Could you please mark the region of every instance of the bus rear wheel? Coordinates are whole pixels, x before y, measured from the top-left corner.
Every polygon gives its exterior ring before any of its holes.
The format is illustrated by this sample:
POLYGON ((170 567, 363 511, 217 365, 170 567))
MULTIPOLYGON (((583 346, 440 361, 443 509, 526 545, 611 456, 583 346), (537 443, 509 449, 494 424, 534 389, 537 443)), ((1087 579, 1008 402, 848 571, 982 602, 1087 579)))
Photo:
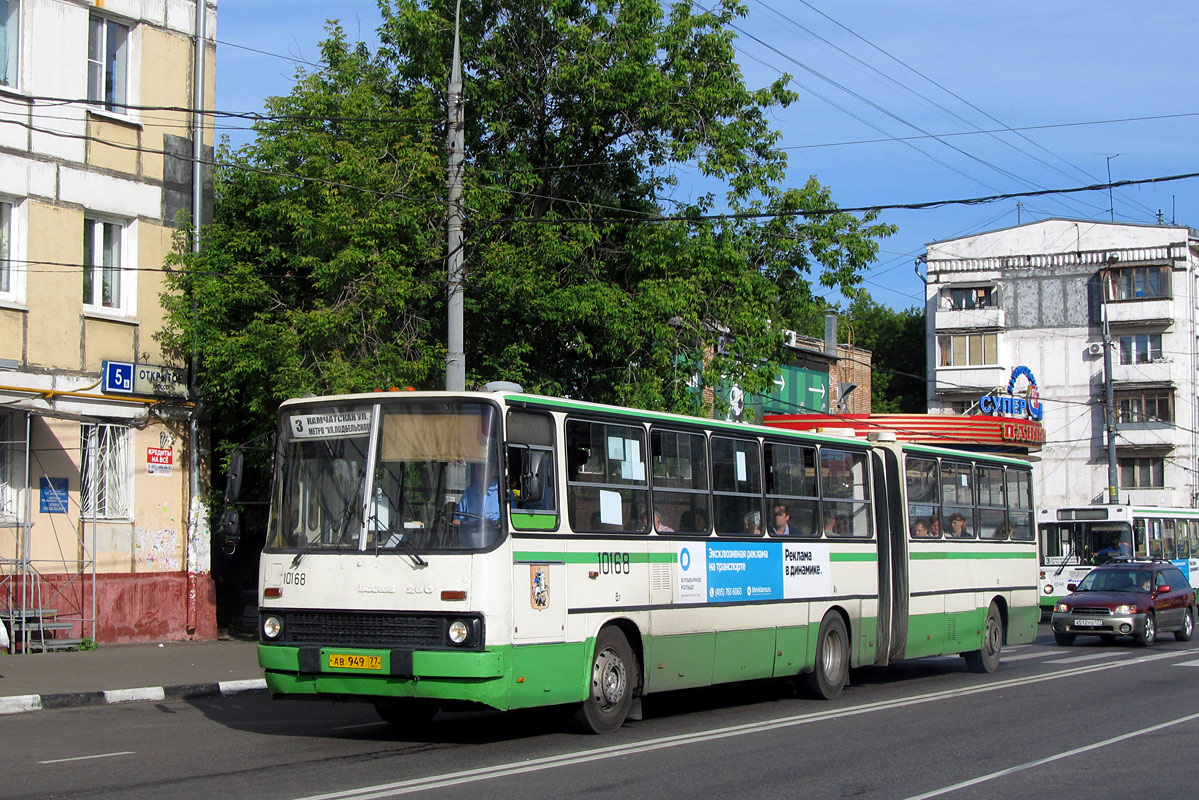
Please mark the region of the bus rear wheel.
POLYGON ((838 613, 830 612, 822 621, 818 632, 814 670, 797 678, 797 688, 802 695, 815 699, 831 700, 839 696, 847 680, 849 663, 848 637, 844 622, 838 613))
POLYGON ((963 654, 969 670, 976 673, 993 673, 999 666, 1003 640, 1003 632, 1002 621, 997 607, 992 603, 988 609, 983 637, 982 647, 978 650, 968 652, 963 654))
POLYGON ((597 638, 586 698, 575 712, 573 720, 576 726, 584 732, 598 734, 610 733, 620 728, 628 717, 632 704, 635 689, 638 684, 638 668, 636 658, 625 636, 617 627, 603 628, 597 638))

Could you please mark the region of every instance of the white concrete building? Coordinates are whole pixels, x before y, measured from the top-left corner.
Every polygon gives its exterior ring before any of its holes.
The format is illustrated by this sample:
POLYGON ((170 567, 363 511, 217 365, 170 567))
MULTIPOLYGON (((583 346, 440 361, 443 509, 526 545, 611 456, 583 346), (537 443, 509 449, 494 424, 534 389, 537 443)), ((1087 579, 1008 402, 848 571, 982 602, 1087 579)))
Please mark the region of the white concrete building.
POLYGON ((1005 391, 1014 368, 1022 365, 1034 372, 1044 412, 1045 444, 1035 471, 1039 505, 1107 503, 1109 482, 1104 369, 1105 319, 1111 348, 1119 502, 1190 507, 1199 504, 1199 474, 1196 406, 1199 359, 1196 322, 1199 231, 1185 227, 1051 219, 929 244, 925 252, 929 413, 977 413, 977 399, 1001 386, 1005 391))

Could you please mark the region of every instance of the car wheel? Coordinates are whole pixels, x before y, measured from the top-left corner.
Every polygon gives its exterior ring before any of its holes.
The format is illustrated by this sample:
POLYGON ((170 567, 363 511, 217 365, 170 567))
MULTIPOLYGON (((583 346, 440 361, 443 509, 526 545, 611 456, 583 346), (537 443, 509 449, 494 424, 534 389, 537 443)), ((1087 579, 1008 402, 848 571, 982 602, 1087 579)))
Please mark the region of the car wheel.
POLYGON ((992 603, 988 609, 983 636, 982 647, 978 650, 965 653, 964 657, 969 670, 978 673, 993 673, 999 666, 1003 640, 1003 631, 1001 617, 996 606, 992 603))
POLYGON ((1055 641, 1058 645, 1069 646, 1073 644, 1076 638, 1075 634, 1058 632, 1054 631, 1054 637, 1055 641))
POLYGON ((1150 613, 1146 615, 1144 626, 1142 632, 1136 639, 1136 645, 1144 647, 1148 647, 1153 645, 1156 639, 1156 627, 1154 614, 1150 613))
POLYGON ((625 636, 617 627, 607 627, 602 630, 596 640, 595 651, 586 698, 577 709, 574 715, 574 724, 584 732, 598 734, 611 733, 622 726, 629 714, 638 680, 639 669, 636 658, 625 636))
POLYGON ((815 699, 832 700, 840 694, 847 680, 849 663, 848 638, 843 619, 835 612, 831 612, 822 620, 818 633, 814 670, 797 678, 797 688, 802 695, 815 699))
POLYGON ((1189 608, 1184 611, 1182 626, 1174 634, 1176 639, 1184 642, 1188 641, 1192 638, 1194 623, 1193 610, 1189 608))

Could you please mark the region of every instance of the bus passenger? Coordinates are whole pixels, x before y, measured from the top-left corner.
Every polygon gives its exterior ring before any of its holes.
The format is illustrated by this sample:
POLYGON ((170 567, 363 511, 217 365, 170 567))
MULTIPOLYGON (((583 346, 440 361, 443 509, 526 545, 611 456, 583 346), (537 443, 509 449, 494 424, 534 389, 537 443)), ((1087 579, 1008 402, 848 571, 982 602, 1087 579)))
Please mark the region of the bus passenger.
POLYGON ((759 520, 760 512, 750 512, 745 515, 743 522, 744 529, 743 532, 747 535, 752 535, 756 536, 761 534, 761 529, 759 520))
POLYGON ((838 517, 829 513, 824 518, 824 526, 822 531, 822 535, 828 537, 836 537, 844 535, 840 530, 840 521, 838 517))
POLYGON ((777 536, 791 536, 795 534, 789 526, 790 514, 787 505, 779 503, 774 505, 773 509, 774 523, 770 530, 771 534, 777 536))
POLYGON ((940 538, 941 534, 941 525, 940 516, 937 514, 932 514, 929 518, 929 530, 931 538, 940 538))
POLYGON ((948 535, 954 538, 968 538, 969 534, 964 516, 960 513, 955 512, 950 517, 951 530, 948 535))
POLYGON ((912 536, 915 538, 931 538, 932 535, 929 529, 927 521, 923 518, 918 518, 915 522, 913 526, 912 536))

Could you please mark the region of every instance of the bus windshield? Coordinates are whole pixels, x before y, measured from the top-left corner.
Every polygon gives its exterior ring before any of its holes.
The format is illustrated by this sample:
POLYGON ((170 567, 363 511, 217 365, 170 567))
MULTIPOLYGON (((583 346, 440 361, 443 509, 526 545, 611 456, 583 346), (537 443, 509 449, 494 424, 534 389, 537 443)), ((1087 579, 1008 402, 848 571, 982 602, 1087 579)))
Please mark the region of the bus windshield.
POLYGON ((1077 521, 1069 522, 1043 523, 1040 527, 1042 554, 1042 563, 1046 565, 1098 565, 1116 558, 1131 558, 1133 554, 1131 526, 1126 522, 1104 521, 1077 521))
POLYGON ((491 546, 500 538, 502 509, 497 412, 491 404, 461 400, 391 399, 378 405, 307 407, 285 410, 281 423, 278 467, 267 549, 298 549, 308 552, 414 552, 475 550, 491 546))

